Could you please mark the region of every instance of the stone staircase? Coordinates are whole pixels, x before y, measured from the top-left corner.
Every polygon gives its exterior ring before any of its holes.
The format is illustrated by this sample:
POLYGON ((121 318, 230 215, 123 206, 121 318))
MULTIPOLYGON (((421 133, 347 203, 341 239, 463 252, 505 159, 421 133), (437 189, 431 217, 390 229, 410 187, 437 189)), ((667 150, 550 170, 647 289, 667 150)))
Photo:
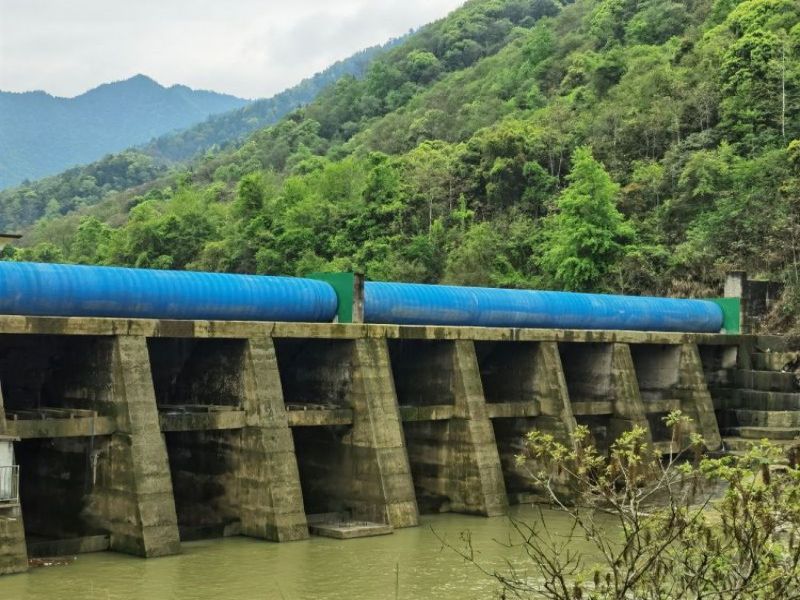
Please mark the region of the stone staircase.
POLYGON ((800 445, 800 380, 792 367, 800 357, 800 352, 766 352, 756 351, 741 361, 737 368, 727 370, 724 374, 720 373, 715 385, 711 389, 725 450, 732 452, 745 451, 751 443, 766 439, 782 446, 800 445))

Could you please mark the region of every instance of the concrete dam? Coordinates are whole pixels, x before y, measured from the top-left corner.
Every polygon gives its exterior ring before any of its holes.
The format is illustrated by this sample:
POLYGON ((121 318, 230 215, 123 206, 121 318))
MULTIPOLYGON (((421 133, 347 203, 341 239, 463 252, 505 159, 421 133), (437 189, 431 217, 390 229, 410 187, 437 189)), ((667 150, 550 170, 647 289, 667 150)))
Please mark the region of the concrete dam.
POLYGON ((577 424, 587 425, 601 450, 634 424, 644 427, 656 447, 668 453, 671 444, 661 418, 676 408, 689 415, 711 451, 763 437, 791 439, 800 432, 800 400, 793 373, 783 372, 794 353, 759 351, 766 344, 776 349, 782 341, 722 332, 730 316, 715 302, 363 282, 356 276, 323 276, 309 280, 0 262, 0 546, 0 574, 25 571, 29 557, 109 550, 150 558, 179 553, 182 540, 238 535, 279 542, 308 538, 310 531, 350 537, 347 526, 325 531, 326 524, 341 518, 387 531, 416 525, 420 513, 447 511, 486 516, 503 515, 510 504, 534 500, 538 490, 514 459, 528 430, 541 429, 564 441, 577 424))

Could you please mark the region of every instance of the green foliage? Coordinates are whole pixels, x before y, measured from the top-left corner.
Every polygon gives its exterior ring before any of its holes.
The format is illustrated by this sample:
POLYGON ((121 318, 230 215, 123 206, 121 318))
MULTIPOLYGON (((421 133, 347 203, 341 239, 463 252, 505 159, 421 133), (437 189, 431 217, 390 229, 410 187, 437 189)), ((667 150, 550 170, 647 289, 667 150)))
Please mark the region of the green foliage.
POLYGON ((22 226, 46 214, 24 239, 26 247, 49 242, 70 261, 300 275, 317 269, 361 269, 371 278, 516 287, 534 286, 632 293, 717 293, 724 270, 734 267, 800 284, 800 150, 800 9, 794 0, 710 0, 701 2, 612 0, 472 0, 444 19, 422 28, 364 66, 364 77, 344 75, 310 102, 237 144, 169 173, 139 154, 126 155, 114 177, 111 163, 88 179, 84 170, 0 195, 0 222, 22 226), (134 181, 144 186, 114 194, 134 181))
MULTIPOLYGON (((638 426, 619 435, 607 454, 598 452, 588 426, 579 426, 566 441, 537 429, 528 434, 523 453, 517 457, 517 467, 529 476, 557 510, 562 511, 569 524, 567 535, 551 533, 544 515, 533 522, 513 522, 519 537, 511 541, 524 547, 525 564, 512 564, 506 572, 492 572, 506 596, 555 600, 625 600, 631 598, 674 600, 690 598, 761 600, 796 597, 800 590, 800 474, 795 447, 787 455, 766 441, 755 443, 743 455, 712 458, 703 456, 703 441, 687 416, 676 410, 663 419, 671 435, 668 458, 652 447, 647 429, 638 426), (572 545, 575 540, 590 545, 593 552, 580 553, 572 545)), ((475 548, 454 549, 477 565, 475 548)))
POLYGON ((581 147, 576 150, 573 156, 573 167, 567 178, 569 185, 561 194, 556 202, 556 212, 547 218, 543 224, 544 234, 540 264, 548 281, 560 288, 577 291, 586 291, 598 288, 625 250, 625 245, 633 236, 633 230, 615 206, 620 186, 613 182, 601 164, 594 159, 589 148, 581 147))

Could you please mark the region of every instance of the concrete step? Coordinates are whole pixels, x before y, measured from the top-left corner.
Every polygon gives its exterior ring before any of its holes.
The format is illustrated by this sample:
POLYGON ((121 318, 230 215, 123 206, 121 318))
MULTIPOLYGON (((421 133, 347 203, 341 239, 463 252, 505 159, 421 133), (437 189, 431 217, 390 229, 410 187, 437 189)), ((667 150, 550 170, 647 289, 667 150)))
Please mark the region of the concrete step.
POLYGON ((705 380, 709 388, 717 386, 722 387, 730 386, 733 382, 733 369, 719 369, 717 370, 708 370, 704 371, 705 380))
POLYGON ((753 390, 715 390, 712 395, 715 408, 719 410, 734 409, 742 409, 776 411, 800 411, 800 392, 769 392, 753 390))
POLYGON ((800 428, 800 411, 774 411, 742 409, 726 410, 725 421, 734 426, 743 426, 777 428, 800 428))
MULTIPOLYGON (((740 437, 729 436, 727 437, 723 437, 723 446, 726 452, 731 453, 743 453, 748 451, 752 445, 758 443, 759 440, 755 439, 748 439, 740 437)), ((772 443, 787 449, 795 444, 795 442, 791 440, 773 440, 772 443)))
POLYGON ((751 355, 751 361, 753 369, 768 371, 781 371, 789 363, 796 361, 800 356, 800 352, 756 352, 751 355))
POLYGON ((723 431, 725 436, 739 437, 751 440, 759 440, 761 439, 790 441, 800 437, 800 428, 784 428, 766 427, 741 426, 729 428, 723 431))
POLYGON ((789 392, 800 391, 795 373, 791 372, 783 372, 763 370, 736 370, 734 373, 734 387, 763 391, 789 392))

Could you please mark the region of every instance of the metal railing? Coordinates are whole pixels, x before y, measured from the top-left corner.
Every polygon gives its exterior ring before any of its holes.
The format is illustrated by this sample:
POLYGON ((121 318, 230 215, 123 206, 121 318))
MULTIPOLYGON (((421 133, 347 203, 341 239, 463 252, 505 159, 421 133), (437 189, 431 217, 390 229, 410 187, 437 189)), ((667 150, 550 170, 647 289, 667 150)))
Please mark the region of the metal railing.
POLYGON ((0 507, 5 504, 15 504, 19 502, 19 465, 13 465, 11 466, 0 466, 0 507))

